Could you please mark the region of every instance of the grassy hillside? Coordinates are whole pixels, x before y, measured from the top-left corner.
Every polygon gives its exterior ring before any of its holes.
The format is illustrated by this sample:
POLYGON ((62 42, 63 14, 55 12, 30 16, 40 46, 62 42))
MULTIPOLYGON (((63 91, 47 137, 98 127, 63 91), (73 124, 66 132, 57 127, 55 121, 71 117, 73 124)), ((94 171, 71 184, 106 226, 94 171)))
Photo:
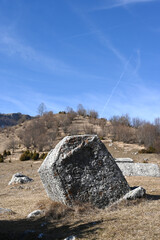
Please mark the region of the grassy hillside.
POLYGON ((54 147, 56 143, 66 135, 77 134, 98 134, 108 149, 111 153, 113 157, 131 157, 136 162, 141 162, 158 163, 160 167, 160 157, 158 153, 139 153, 140 150, 144 148, 144 145, 140 144, 135 140, 138 129, 132 126, 120 125, 122 135, 125 139, 129 131, 132 132, 131 137, 125 141, 117 141, 117 134, 120 134, 118 126, 114 127, 115 123, 102 119, 74 114, 66 114, 64 113, 58 114, 49 113, 42 116, 20 123, 15 126, 0 129, 0 153, 3 154, 4 150, 11 150, 11 155, 4 156, 4 162, 0 162, 0 207, 10 209, 14 212, 10 214, 0 214, 0 239, 30 239, 38 239, 39 234, 43 233, 43 239, 63 239, 68 236, 75 235, 77 239, 114 239, 118 240, 129 239, 133 240, 142 239, 151 239, 158 240, 160 237, 160 230, 159 225, 160 213, 159 209, 160 201, 160 178, 144 177, 128 177, 126 178, 130 186, 141 186, 145 188, 147 192, 146 198, 133 201, 126 201, 112 206, 103 210, 96 209, 91 206, 82 204, 73 208, 69 208, 57 203, 53 203, 47 196, 37 171, 42 162, 42 159, 36 160, 20 161, 20 156, 28 147, 29 151, 38 151, 42 152, 47 151, 54 147), (22 185, 8 186, 8 183, 15 172, 21 172, 35 180, 30 183, 22 185), (45 215, 41 218, 36 220, 26 220, 27 214, 36 209, 41 209, 45 211, 45 215))

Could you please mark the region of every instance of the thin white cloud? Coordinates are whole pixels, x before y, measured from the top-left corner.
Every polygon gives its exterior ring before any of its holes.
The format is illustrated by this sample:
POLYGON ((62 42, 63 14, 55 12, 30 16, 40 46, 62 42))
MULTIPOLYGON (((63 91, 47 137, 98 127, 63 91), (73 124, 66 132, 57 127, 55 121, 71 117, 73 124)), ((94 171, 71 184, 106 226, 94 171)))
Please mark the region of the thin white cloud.
POLYGON ((127 113, 132 117, 140 117, 140 118, 152 121, 158 116, 160 115, 159 103, 160 99, 159 91, 153 88, 149 88, 143 85, 139 84, 134 84, 130 87, 123 85, 124 90, 119 90, 116 96, 111 100, 110 104, 106 110, 106 115, 110 115, 111 116, 115 115, 119 115, 127 113), (125 91, 125 88, 127 88, 127 91, 125 91))
POLYGON ((119 7, 124 7, 135 4, 142 3, 154 2, 158 0, 115 0, 108 2, 107 0, 107 4, 105 0, 105 4, 100 6, 97 6, 90 11, 93 11, 106 10, 119 7))
POLYGON ((101 80, 105 79, 107 79, 102 76, 98 75, 96 76, 89 73, 78 70, 74 67, 65 62, 53 57, 52 58, 47 56, 36 50, 32 47, 23 43, 18 38, 9 36, 9 34, 5 32, 1 32, 0 35, 0 52, 1 52, 10 57, 12 56, 16 56, 20 61, 23 60, 23 61, 28 63, 32 69, 34 68, 41 72, 41 71, 45 70, 49 71, 54 74, 62 75, 66 75, 66 74, 74 76, 83 79, 88 78, 101 80))
POLYGON ((7 33, 3 33, 3 31, 0 35, 0 44, 1 48, 0 51, 10 56, 12 56, 14 55, 19 57, 25 61, 38 63, 39 64, 48 69, 55 72, 58 71, 64 72, 71 71, 71 69, 68 65, 57 59, 51 58, 48 57, 43 55, 37 51, 33 48, 24 44, 18 39, 14 37, 9 36, 7 33))

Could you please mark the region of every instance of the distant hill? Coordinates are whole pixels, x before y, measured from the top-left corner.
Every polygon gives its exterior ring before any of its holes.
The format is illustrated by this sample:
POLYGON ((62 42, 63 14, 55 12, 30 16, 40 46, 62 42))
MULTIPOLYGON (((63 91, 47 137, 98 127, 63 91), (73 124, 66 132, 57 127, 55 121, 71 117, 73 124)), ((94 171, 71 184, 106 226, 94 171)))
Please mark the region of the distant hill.
POLYGON ((0 114, 0 127, 4 128, 5 127, 9 126, 13 126, 21 123, 27 120, 29 120, 33 118, 32 116, 31 118, 31 116, 19 113, 12 113, 10 114, 0 114))

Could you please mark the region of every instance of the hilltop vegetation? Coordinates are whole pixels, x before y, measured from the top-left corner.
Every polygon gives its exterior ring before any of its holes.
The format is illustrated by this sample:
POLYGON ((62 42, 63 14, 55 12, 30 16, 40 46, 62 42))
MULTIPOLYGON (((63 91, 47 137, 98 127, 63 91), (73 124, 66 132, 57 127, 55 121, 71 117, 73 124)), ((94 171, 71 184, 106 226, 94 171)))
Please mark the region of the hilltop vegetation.
POLYGON ((16 114, 6 114, 8 115, 1 114, 2 119, 8 119, 6 124, 16 124, 16 126, 9 126, 0 128, 0 137, 1 145, 0 154, 5 150, 13 150, 19 146, 40 151, 48 151, 55 146, 56 143, 66 135, 85 134, 96 134, 102 139, 110 139, 114 141, 121 141, 125 143, 134 143, 142 145, 143 144, 146 149, 141 152, 153 152, 160 153, 160 118, 155 119, 154 124, 145 121, 138 118, 131 119, 127 114, 120 116, 114 116, 108 120, 103 118, 98 118, 98 114, 95 110, 91 110, 87 111, 80 103, 76 113, 72 108, 68 107, 66 111, 59 112, 58 114, 54 114, 52 111, 48 112, 44 112, 43 105, 40 109, 40 114, 34 118, 20 113, 16 114))
POLYGON ((31 116, 19 113, 12 113, 10 114, 0 114, 0 127, 3 128, 9 126, 13 126, 21 123, 27 120, 33 119, 32 118, 31 116))

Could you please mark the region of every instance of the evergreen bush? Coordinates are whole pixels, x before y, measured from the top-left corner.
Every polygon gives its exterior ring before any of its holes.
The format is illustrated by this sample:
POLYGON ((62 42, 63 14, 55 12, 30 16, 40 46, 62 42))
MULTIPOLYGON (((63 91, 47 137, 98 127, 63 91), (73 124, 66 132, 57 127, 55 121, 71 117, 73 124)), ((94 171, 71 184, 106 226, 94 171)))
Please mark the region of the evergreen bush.
POLYGON ((40 155, 40 159, 45 159, 48 153, 43 153, 40 155))
POLYGON ((141 154, 146 153, 151 153, 149 154, 154 153, 156 153, 156 149, 153 147, 151 146, 146 149, 143 149, 139 150, 139 153, 143 153, 141 154))
POLYGON ((25 152, 21 154, 20 159, 20 161, 26 161, 31 159, 31 152, 29 150, 25 151, 25 152))
POLYGON ((8 151, 4 150, 3 155, 3 157, 6 157, 7 156, 7 152, 8 151))
POLYGON ((32 156, 33 161, 34 160, 38 160, 39 158, 39 153, 35 151, 32 156))
POLYGON ((0 154, 0 162, 4 162, 3 156, 4 155, 0 154))
POLYGON ((9 151, 7 151, 7 155, 11 155, 11 152, 9 151))

